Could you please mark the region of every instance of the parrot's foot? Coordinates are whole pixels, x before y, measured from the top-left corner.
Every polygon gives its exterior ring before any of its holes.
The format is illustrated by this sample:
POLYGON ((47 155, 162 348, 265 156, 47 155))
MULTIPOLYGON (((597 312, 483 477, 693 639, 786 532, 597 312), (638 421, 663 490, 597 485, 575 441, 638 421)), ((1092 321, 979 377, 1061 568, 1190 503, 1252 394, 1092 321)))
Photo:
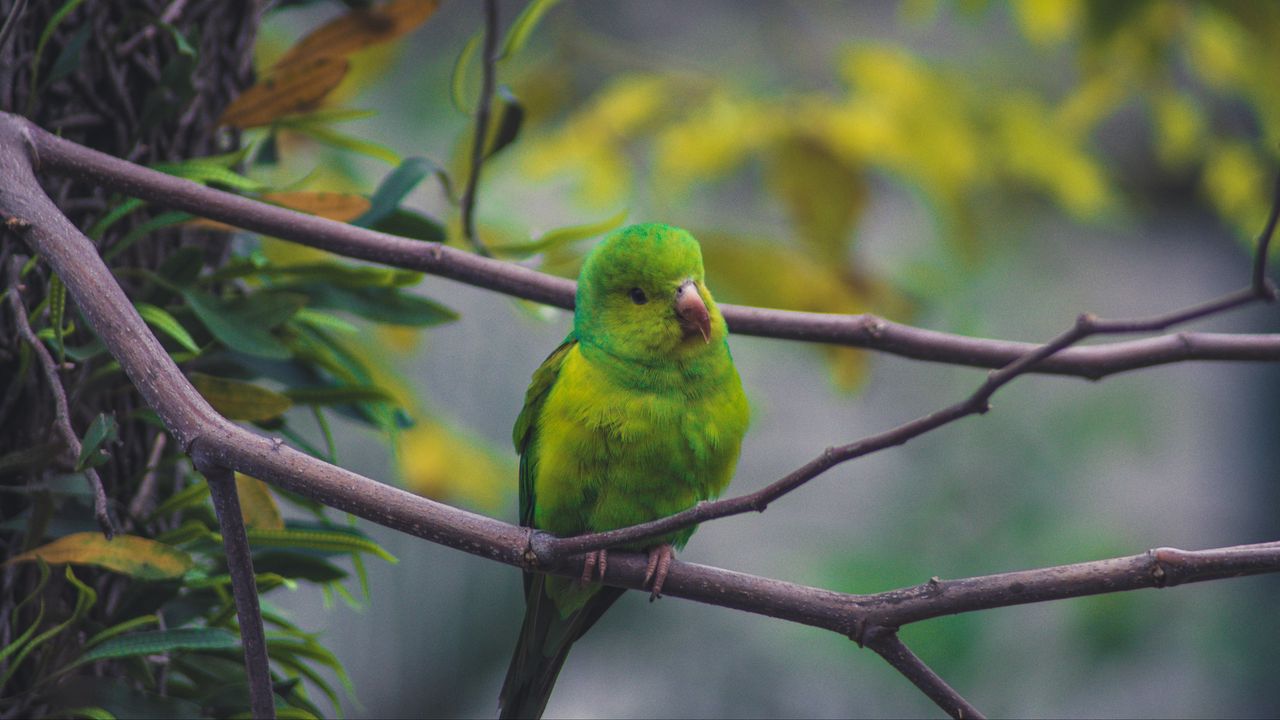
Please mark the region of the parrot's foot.
POLYGON ((580 580, 583 585, 592 582, 594 574, 598 579, 603 580, 607 567, 607 549, 602 549, 597 551, 593 551, 586 553, 584 563, 583 572, 580 580), (595 572, 598 566, 598 574, 595 572))
POLYGON ((649 549, 648 560, 643 584, 649 584, 652 578, 650 602, 661 597, 661 591, 674 555, 674 550, 669 543, 649 549))

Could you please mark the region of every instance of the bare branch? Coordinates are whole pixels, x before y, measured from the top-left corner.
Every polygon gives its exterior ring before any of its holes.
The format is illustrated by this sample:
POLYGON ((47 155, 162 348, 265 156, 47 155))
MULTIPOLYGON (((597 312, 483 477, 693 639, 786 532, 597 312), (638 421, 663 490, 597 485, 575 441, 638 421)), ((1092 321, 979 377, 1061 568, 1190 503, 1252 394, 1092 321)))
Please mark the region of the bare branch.
POLYGON ((276 718, 265 636, 250 548, 238 498, 234 475, 229 469, 206 465, 198 468, 205 477, 209 488, 222 536, 237 614, 249 685, 252 718, 276 718))
MULTIPOLYGON (((331 221, 248 199, 145 168, 61 139, 17 116, 0 114, 0 124, 10 125, 5 135, 20 134, 35 153, 41 168, 94 181, 133 196, 239 227, 352 257, 429 273, 498 292, 566 309, 572 308, 576 286, 572 281, 434 243, 411 240, 331 221)), ((841 315, 722 305, 722 309, 732 331, 739 334, 860 347, 920 360, 990 368, 1002 368, 1039 346, 1029 343, 975 338, 901 325, 870 314, 841 315)), ((1034 367, 1033 372, 1069 375, 1095 379, 1138 368, 1191 360, 1280 361, 1280 334, 1181 333, 1142 340, 1067 349, 1034 367)))
POLYGON ((462 234, 476 251, 485 256, 489 254, 484 244, 475 232, 474 215, 478 185, 485 157, 495 85, 497 54, 498 14, 496 0, 484 0, 485 25, 483 36, 483 67, 482 88, 476 115, 469 174, 461 201, 462 234))
POLYGON ((952 717, 958 720, 969 718, 981 719, 985 716, 952 688, 902 642, 896 630, 876 626, 866 630, 861 643, 878 654, 914 684, 927 696, 952 717))
MULTIPOLYGON (((61 439, 64 447, 64 455, 72 465, 81 453, 82 447, 79 437, 71 426, 67 397, 63 387, 57 364, 45 346, 34 333, 27 318, 27 312, 20 298, 19 272, 22 261, 16 257, 10 260, 7 276, 9 288, 8 297, 18 334, 29 345, 39 361, 54 401, 54 429, 61 439)), ((93 496, 95 518, 105 537, 109 539, 117 532, 110 514, 107 497, 100 477, 95 468, 87 468, 82 472, 93 496)))

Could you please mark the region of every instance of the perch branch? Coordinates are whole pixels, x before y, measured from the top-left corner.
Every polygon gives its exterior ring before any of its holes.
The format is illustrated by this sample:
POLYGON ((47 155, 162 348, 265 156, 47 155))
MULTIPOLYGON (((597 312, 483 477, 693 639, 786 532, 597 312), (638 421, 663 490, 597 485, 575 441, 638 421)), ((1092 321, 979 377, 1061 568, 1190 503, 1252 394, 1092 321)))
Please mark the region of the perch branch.
MULTIPOLYGON (((202 468, 242 471, 327 505, 424 539, 528 570, 581 577, 583 558, 550 551, 557 539, 428 500, 365 478, 294 450, 281 441, 256 435, 219 416, 188 382, 136 312, 88 240, 58 210, 39 187, 32 168, 33 154, 50 167, 100 181, 112 188, 259 231, 293 238, 295 234, 266 229, 285 221, 302 226, 297 235, 325 233, 339 251, 358 257, 387 254, 383 262, 430 271, 507 293, 550 302, 573 289, 572 283, 429 243, 419 243, 324 222, 301 214, 267 212, 266 206, 148 171, 60 140, 10 115, 0 117, 0 213, 27 228, 23 239, 54 267, 89 323, 181 447, 202 468)), ((664 588, 669 595, 824 628, 868 643, 949 712, 972 712, 970 707, 892 635, 901 625, 947 614, 1086 595, 1280 571, 1280 542, 1203 551, 1162 548, 1136 556, 951 581, 934 579, 923 585, 870 595, 852 595, 678 561, 670 569, 664 588)), ((1061 348, 1032 346, 1008 359, 966 403, 986 405, 983 388, 995 388, 1018 374, 1048 365, 1068 351, 1061 348)), ((604 583, 639 590, 644 584, 646 557, 631 552, 612 555, 604 583)), ((1253 357, 1273 336, 1253 336, 1263 340, 1238 346, 1227 355, 1232 359, 1274 359, 1268 349, 1253 357)), ((1119 326, 1086 318, 1093 332, 1128 332, 1119 326)), ((798 315, 746 308, 742 313, 765 313, 778 322, 798 315)), ((1089 378, 1115 367, 1087 363, 1089 378)), ((961 339, 993 349, 992 341, 961 339)), ((916 422, 942 424, 931 415, 916 422)))
MULTIPOLYGON (((21 265, 20 259, 15 257, 10 260, 7 276, 9 301, 19 335, 37 357, 54 400, 54 427, 64 446, 64 455, 73 464, 81 453, 82 445, 70 422, 68 403, 56 362, 45 346, 34 333, 27 318, 27 312, 20 298, 19 270, 21 265)), ((95 520, 106 538, 111 539, 117 531, 109 512, 108 500, 100 477, 95 468, 88 468, 82 471, 93 497, 95 520)))
POLYGON ((249 683, 251 714, 253 718, 275 719, 275 708, 265 636, 252 558, 237 492, 234 474, 225 468, 207 465, 198 468, 206 478, 222 536, 237 614, 249 683))
MULTIPOLYGON (((135 165, 57 137, 17 116, 0 114, 5 136, 29 146, 42 169, 85 179, 142 199, 249 230, 352 257, 432 274, 501 293, 567 309, 573 307, 575 282, 431 242, 412 240, 331 221, 259 202, 135 165)), ((988 368, 1001 368, 1039 347, 1035 344, 968 337, 898 324, 870 314, 840 315, 725 305, 721 307, 732 331, 739 334, 858 347, 920 360, 988 368)), ((1033 368, 1033 372, 1076 376, 1094 379, 1129 370, 1188 360, 1280 361, 1280 334, 1233 334, 1186 332, 1138 340, 1067 349, 1033 368)))

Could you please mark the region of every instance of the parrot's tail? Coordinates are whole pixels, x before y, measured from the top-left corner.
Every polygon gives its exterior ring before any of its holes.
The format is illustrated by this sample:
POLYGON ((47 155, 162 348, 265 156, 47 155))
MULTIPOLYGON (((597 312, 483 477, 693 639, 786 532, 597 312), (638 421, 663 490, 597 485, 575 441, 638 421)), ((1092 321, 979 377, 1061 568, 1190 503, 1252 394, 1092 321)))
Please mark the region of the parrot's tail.
POLYGON ((626 590, 600 585, 580 609, 564 618, 546 590, 547 575, 537 574, 526 577, 526 611, 520 634, 499 698, 499 718, 540 718, 572 644, 582 636, 626 590))

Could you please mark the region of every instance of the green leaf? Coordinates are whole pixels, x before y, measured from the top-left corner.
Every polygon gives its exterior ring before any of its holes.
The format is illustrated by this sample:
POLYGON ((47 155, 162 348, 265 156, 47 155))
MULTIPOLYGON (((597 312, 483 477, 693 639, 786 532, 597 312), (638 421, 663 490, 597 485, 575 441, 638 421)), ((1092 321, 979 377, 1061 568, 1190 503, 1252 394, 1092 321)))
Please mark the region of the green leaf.
POLYGON ((146 625, 159 623, 158 617, 153 614, 146 614, 117 624, 96 634, 85 643, 84 648, 91 648, 111 638, 146 625))
POLYGON ((68 76, 78 68, 83 49, 92 31, 92 24, 86 23, 77 30, 61 49, 58 56, 48 77, 43 84, 44 88, 68 76))
POLYGON ((186 288, 181 291, 192 310, 213 336, 229 348, 250 355, 275 359, 288 359, 291 355, 289 349, 269 331, 272 326, 265 326, 247 314, 238 312, 236 307, 200 290, 186 288))
POLYGON ((477 32, 470 37, 457 57, 452 72, 450 87, 450 97, 453 105, 459 112, 469 115, 471 111, 465 97, 470 69, 479 48, 482 37, 482 32, 477 32))
POLYGON ((370 198, 370 209, 360 217, 351 223, 361 227, 371 227, 392 213, 415 187, 429 174, 439 168, 431 161, 422 157, 410 157, 401 162, 395 169, 386 175, 370 198))
POLYGON ((118 535, 108 541, 100 532, 81 532, 67 535, 40 547, 17 555, 6 561, 4 565, 37 560, 52 564, 76 564, 100 567, 142 580, 159 580, 180 577, 196 564, 188 553, 160 542, 132 535, 118 535))
POLYGON ((324 558, 298 552, 270 551, 255 554, 253 560, 255 571, 275 573, 283 577, 321 583, 335 582, 346 578, 348 573, 324 558))
POLYGON ((393 166, 400 164, 402 159, 399 154, 392 149, 384 145, 362 139, 336 131, 326 126, 306 124, 295 128, 297 132, 304 134, 321 143, 367 156, 387 163, 393 166))
POLYGON ((500 86, 497 91, 497 96, 499 103, 497 114, 498 119, 492 135, 488 141, 488 149, 485 155, 486 159, 493 157, 512 143, 518 135, 525 116, 525 112, 523 107, 507 86, 500 86))
POLYGON ((284 391, 284 395, 296 404, 309 405, 337 405, 367 402, 395 402, 394 395, 379 387, 370 385, 361 386, 335 386, 300 388, 291 388, 284 391))
POLYGON ((202 504, 209 495, 209 487, 205 481, 201 480, 190 485, 166 499, 151 513, 147 519, 149 521, 155 518, 202 504))
POLYGON ((134 227, 104 253, 102 258, 106 261, 110 261, 129 248, 140 239, 156 231, 186 222, 193 217, 188 213, 175 211, 160 214, 134 227))
POLYGON ((18 618, 28 603, 37 602, 39 607, 35 621, 17 638, 0 650, 0 661, 24 647, 43 620, 45 611, 43 596, 44 589, 50 577, 50 571, 47 563, 40 561, 39 566, 40 577, 33 591, 15 607, 10 617, 11 627, 17 627, 18 618))
POLYGON ((81 451, 74 468, 78 472, 90 467, 96 467, 104 463, 110 458, 105 451, 99 452, 104 444, 118 440, 118 426, 113 415, 100 413, 92 422, 83 439, 81 451))
POLYGON ((228 650, 239 648, 239 637, 224 628, 174 628, 172 629, 140 632, 112 638, 82 656, 77 662, 81 664, 101 660, 161 654, 184 650, 228 650))
POLYGON ((278 417, 292 406, 292 401, 287 396, 251 383, 192 372, 188 377, 194 387, 219 413, 231 420, 262 421, 278 417))
MULTIPOLYGON (((55 30, 62 21, 81 4, 84 0, 67 0, 52 16, 43 29, 37 43, 35 52, 31 61, 31 87, 41 87, 39 80, 39 70, 44 49, 55 30)), ((37 93, 32 92, 28 100, 28 116, 37 93)))
POLYGON ((0 457, 0 475, 28 468, 38 467, 48 464, 61 455, 65 448, 61 442, 53 441, 11 451, 0 457))
POLYGON ((139 209, 145 205, 144 201, 134 198, 128 198, 113 207, 105 216, 92 226, 86 234, 92 239, 97 240, 101 238, 107 229, 126 216, 139 209))
POLYGON ((277 127, 292 128, 297 128, 310 125, 322 125, 371 118, 378 114, 377 110, 367 109, 333 108, 321 108, 310 112, 281 118, 274 123, 277 127))
POLYGON ((104 709, 99 707, 79 707, 60 711, 61 716, 69 718, 84 718, 87 720, 116 720, 116 716, 104 709))
POLYGON ((210 276, 210 280, 223 280, 228 278, 249 276, 297 282, 320 282, 347 287, 403 287, 415 285, 425 276, 422 272, 392 268, 331 262, 320 262, 291 265, 258 267, 247 263, 221 271, 210 276))
POLYGON ((142 317, 148 324, 166 334, 186 349, 194 353, 199 353, 200 349, 186 329, 170 313, 159 307, 143 302, 135 302, 134 306, 142 317))
POLYGON ((97 597, 96 591, 85 584, 77 578, 69 564, 65 569, 65 577, 77 591, 76 603, 72 614, 68 619, 31 639, 29 643, 19 651, 10 664, 3 676, 0 676, 0 687, 3 687, 29 654, 42 644, 80 621, 96 603, 97 597))
POLYGON ((559 0, 533 0, 519 14, 508 31, 499 59, 506 59, 513 56, 522 50, 545 13, 558 4, 559 0))
POLYGON ((305 287, 315 306, 345 311, 381 323, 420 327, 438 325, 456 320, 459 316, 447 307, 426 298, 395 288, 347 288, 319 285, 305 287))
POLYGON ((59 365, 65 363, 66 352, 65 339, 65 315, 67 290, 57 273, 52 273, 49 284, 49 307, 51 326, 53 330, 58 357, 59 365))
POLYGON ((152 165, 153 169, 203 184, 217 186, 248 192, 263 192, 269 189, 267 185, 236 172, 227 166, 227 160, 224 155, 210 158, 197 158, 175 163, 163 163, 152 165))
POLYGON ((440 223, 433 219, 416 211, 404 208, 397 208, 389 214, 368 227, 374 230, 408 238, 432 242, 444 242, 447 236, 445 229, 440 223))
POLYGON ((526 256, 541 252, 545 252, 567 244, 601 235, 621 226, 629 213, 629 209, 623 209, 613 216, 598 222, 565 227, 549 231, 536 240, 521 244, 490 245, 492 252, 517 256, 526 256))
POLYGON ((247 530, 251 546, 261 548, 280 548, 305 549, 328 553, 371 553, 390 563, 398 563, 397 559, 375 542, 356 532, 338 528, 332 528, 324 530, 290 527, 283 530, 247 530))

